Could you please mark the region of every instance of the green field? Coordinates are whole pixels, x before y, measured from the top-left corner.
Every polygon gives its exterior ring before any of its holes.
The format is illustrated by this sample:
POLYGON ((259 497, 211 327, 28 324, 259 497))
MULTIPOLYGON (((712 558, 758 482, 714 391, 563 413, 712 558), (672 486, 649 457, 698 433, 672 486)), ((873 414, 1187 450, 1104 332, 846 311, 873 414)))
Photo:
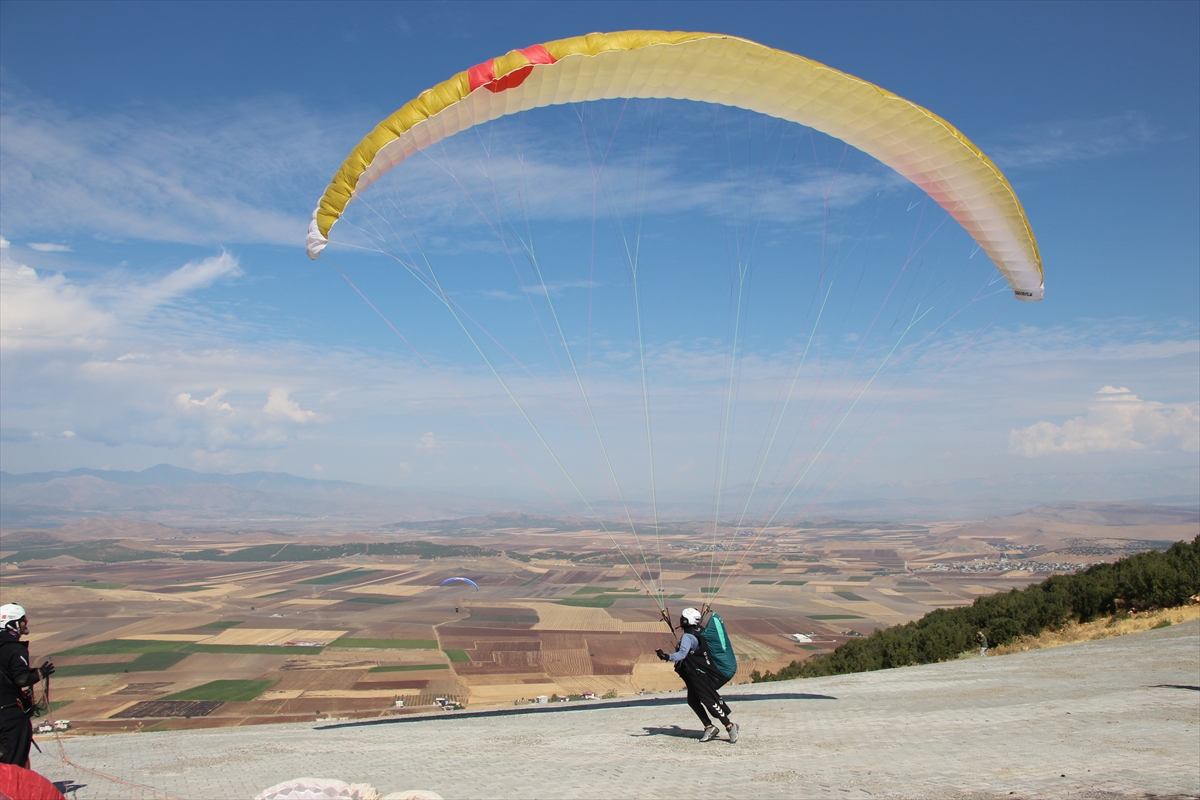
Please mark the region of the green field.
POLYGON ((275 682, 270 680, 217 680, 159 699, 167 701, 199 701, 244 702, 254 700, 275 682))
POLYGON ((865 576, 862 575, 858 576, 851 576, 847 579, 851 582, 868 582, 872 580, 873 576, 865 576))
POLYGON ((787 580, 783 581, 778 581, 779 585, 796 586, 800 586, 804 585, 809 581, 798 580, 787 580))
POLYGON ((261 595, 253 599, 260 600, 278 596, 284 594, 291 593, 295 590, 286 589, 278 591, 268 594, 261 595))
POLYGON ((6 563, 18 563, 26 561, 49 559, 65 555, 70 556, 86 561, 112 563, 146 560, 173 557, 169 554, 131 549, 117 544, 115 540, 98 540, 74 545, 64 544, 42 549, 20 551, 4 557, 2 561, 6 563))
POLYGON ((520 584, 520 586, 527 586, 535 582, 540 579, 544 575, 540 574, 520 584))
POLYGON ((72 665, 57 667, 55 674, 64 677, 92 675, 115 674, 134 672, 165 671, 186 658, 191 653, 155 651, 142 654, 132 661, 124 662, 72 665))
POLYGON ((243 624, 244 621, 231 621, 217 621, 205 624, 203 627, 208 628, 227 629, 235 627, 238 625, 243 624))
POLYGON ((119 639, 102 641, 74 648, 54 654, 54 656, 74 656, 124 654, 177 651, 189 643, 146 640, 132 640, 119 639))
POLYGON ((347 598, 344 602, 350 602, 371 604, 384 605, 390 605, 405 602, 407 598, 396 598, 369 596, 359 596, 357 597, 347 598))
POLYGON ((817 645, 809 644, 799 644, 798 647, 806 650, 813 651, 825 649, 817 645))
POLYGON ((358 569, 352 569, 347 571, 319 576, 312 578, 295 582, 299 585, 324 585, 343 582, 368 576, 380 574, 384 570, 358 569))
POLYGON ((753 569, 774 569, 778 568, 778 563, 752 563, 751 565, 753 569))
POLYGON ((855 615, 835 614, 822 614, 820 615, 805 615, 810 619, 820 621, 833 620, 863 619, 863 617, 855 615))
POLYGON ((437 641, 420 639, 384 639, 343 637, 333 642, 329 647, 345 649, 349 648, 364 649, 437 649, 437 641))
POLYGON ((777 581, 763 580, 752 580, 748 582, 751 585, 774 585, 777 581))
POLYGON ((471 660, 468 654, 463 649, 444 649, 443 651, 452 663, 469 663, 471 660))
POLYGON ((703 594, 715 594, 719 591, 719 587, 701 587, 700 592, 703 594))
POLYGON ((73 585, 85 588, 101 590, 113 590, 125 588, 126 584, 121 583, 94 581, 93 580, 63 585, 66 586, 73 585))
POLYGON ((184 643, 183 650, 187 652, 223 654, 288 655, 318 654, 325 648, 319 646, 282 646, 250 645, 215 645, 184 643))
POLYGON ((607 608, 613 605, 617 598, 609 595, 605 594, 587 597, 571 597, 557 601, 557 604, 567 606, 597 608, 607 608))
POLYGON ((836 595, 844 600, 856 602, 867 602, 867 599, 860 596, 850 591, 843 590, 832 592, 836 595))
MULTIPOLYGON (((371 673, 385 673, 449 669, 448 664, 417 664, 407 665, 387 665, 374 667, 367 670, 371 673)), ((469 661, 469 658, 465 658, 464 661, 469 661)), ((464 651, 463 655, 466 655, 464 651)))

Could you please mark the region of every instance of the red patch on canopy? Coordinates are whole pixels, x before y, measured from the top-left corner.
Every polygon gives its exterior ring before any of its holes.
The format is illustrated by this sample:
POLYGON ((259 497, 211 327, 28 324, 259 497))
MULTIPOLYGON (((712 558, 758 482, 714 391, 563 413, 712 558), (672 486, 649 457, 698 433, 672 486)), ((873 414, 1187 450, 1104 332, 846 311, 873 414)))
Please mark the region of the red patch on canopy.
POLYGON ((0 764, 0 796, 5 796, 19 800, 65 800, 64 796, 49 780, 37 773, 11 764, 0 764))
POLYGON ((556 59, 541 45, 533 45, 519 50, 530 62, 529 66, 521 67, 497 79, 495 75, 495 60, 490 60, 469 69, 468 74, 470 91, 474 91, 482 86, 495 94, 521 85, 532 71, 533 65, 550 64, 556 63, 556 59))

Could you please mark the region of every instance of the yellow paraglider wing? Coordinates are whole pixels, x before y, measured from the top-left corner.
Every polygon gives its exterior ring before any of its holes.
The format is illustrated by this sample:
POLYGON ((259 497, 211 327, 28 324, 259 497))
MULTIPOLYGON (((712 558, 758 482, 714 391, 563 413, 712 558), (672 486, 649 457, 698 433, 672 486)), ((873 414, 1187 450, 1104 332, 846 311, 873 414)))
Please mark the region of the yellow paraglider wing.
POLYGON ((380 123, 350 154, 332 180, 313 215, 306 242, 308 254, 316 259, 348 203, 386 172, 411 155, 454 134, 505 115, 551 105, 620 98, 684 99, 738 107, 804 125, 840 139, 885 163, 925 191, 970 234, 1001 271, 1019 299, 1033 301, 1043 298, 1043 271, 1036 240, 1016 194, 999 169, 957 129, 933 113, 879 87, 806 58, 735 37, 707 33, 628 31, 564 39, 517 50, 458 74, 418 96, 380 123))

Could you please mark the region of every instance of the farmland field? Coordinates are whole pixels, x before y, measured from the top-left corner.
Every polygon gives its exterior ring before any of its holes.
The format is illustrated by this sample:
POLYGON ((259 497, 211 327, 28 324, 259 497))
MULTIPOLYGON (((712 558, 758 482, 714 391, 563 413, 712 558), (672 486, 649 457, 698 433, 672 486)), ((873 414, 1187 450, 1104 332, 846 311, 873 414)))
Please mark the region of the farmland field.
MULTIPOLYGON (((681 686, 670 665, 660 663, 652 651, 675 647, 675 638, 644 589, 651 583, 664 597, 674 621, 682 608, 712 602, 724 619, 740 661, 736 681, 823 653, 880 627, 915 620, 934 608, 968 604, 978 595, 1018 588, 1089 562, 1087 553, 1104 550, 1108 560, 1153 543, 1194 536, 1191 524, 1098 525, 1064 522, 1029 513, 1000 520, 895 525, 837 520, 768 530, 739 571, 711 569, 712 553, 694 550, 696 540, 678 532, 664 536, 664 565, 647 576, 597 560, 596 531, 488 529, 472 533, 465 551, 452 536, 428 545, 394 538, 367 546, 373 534, 357 533, 343 546, 333 533, 281 537, 269 531, 194 531, 126 526, 95 548, 69 528, 35 532, 37 541, 57 536, 62 545, 21 551, 6 544, 16 532, 4 531, 0 558, 0 591, 5 602, 20 602, 30 612, 32 655, 56 659, 55 706, 82 733, 133 730, 149 719, 156 728, 238 725, 248 720, 311 720, 319 716, 374 716, 428 710, 436 697, 452 697, 470 705, 508 705, 545 694, 630 693, 681 686), (441 588, 441 580, 468 576, 480 589, 441 588), (162 557, 123 561, 130 553, 155 553, 162 557)), ((404 535, 418 538, 431 533, 405 529, 404 535)))

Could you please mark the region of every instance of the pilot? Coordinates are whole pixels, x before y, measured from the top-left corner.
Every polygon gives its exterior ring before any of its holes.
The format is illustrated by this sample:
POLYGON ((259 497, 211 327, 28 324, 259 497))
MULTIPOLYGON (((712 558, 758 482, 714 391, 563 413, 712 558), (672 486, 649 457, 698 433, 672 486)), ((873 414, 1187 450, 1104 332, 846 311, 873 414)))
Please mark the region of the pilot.
POLYGON ((50 661, 44 661, 40 667, 30 668, 28 645, 20 638, 29 634, 28 620, 23 607, 11 603, 0 606, 0 762, 29 768, 29 753, 32 742, 33 725, 31 719, 34 712, 33 685, 53 674, 55 667, 50 661))
POLYGON ((673 662, 677 673, 683 680, 687 689, 687 702, 705 727, 699 741, 709 742, 719 733, 719 729, 710 721, 709 711, 726 727, 730 743, 738 742, 739 727, 729 719, 730 709, 717 690, 730 679, 720 673, 713 662, 712 655, 700 627, 702 615, 696 608, 686 608, 681 612, 680 627, 684 632, 675 653, 667 654, 660 649, 655 652, 661 660, 673 662))

